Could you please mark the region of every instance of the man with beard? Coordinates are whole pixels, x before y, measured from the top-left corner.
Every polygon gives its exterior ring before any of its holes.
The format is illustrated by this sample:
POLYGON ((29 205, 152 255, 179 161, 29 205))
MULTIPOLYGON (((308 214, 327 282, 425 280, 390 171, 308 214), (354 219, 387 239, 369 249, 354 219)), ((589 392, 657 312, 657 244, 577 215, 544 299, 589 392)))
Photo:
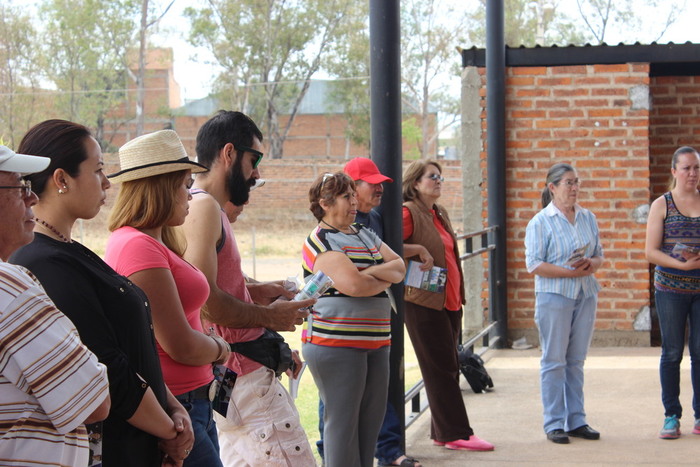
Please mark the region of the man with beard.
MULTIPOLYGON (((282 282, 247 282, 241 268, 241 259, 225 209, 227 202, 240 206, 247 202, 250 190, 260 177, 258 166, 263 157, 262 134, 253 121, 241 112, 220 111, 200 128, 195 142, 198 161, 210 170, 198 175, 191 190, 192 198, 184 227, 187 243, 185 259, 203 272, 207 278, 211 291, 202 315, 221 336, 235 347, 224 367, 236 373, 237 379, 224 417, 215 413, 219 437, 221 458, 224 465, 273 465, 306 466, 315 465, 315 460, 292 399, 276 377, 276 365, 282 359, 280 349, 271 349, 265 338, 270 335, 270 331, 293 331, 309 312, 300 310, 313 304, 316 300, 290 301, 295 291, 285 290, 282 282), (254 350, 258 358, 261 352, 273 362, 264 365, 253 359, 237 350, 242 345, 254 350)), ((292 355, 296 363, 295 378, 301 366, 297 352, 292 355)))

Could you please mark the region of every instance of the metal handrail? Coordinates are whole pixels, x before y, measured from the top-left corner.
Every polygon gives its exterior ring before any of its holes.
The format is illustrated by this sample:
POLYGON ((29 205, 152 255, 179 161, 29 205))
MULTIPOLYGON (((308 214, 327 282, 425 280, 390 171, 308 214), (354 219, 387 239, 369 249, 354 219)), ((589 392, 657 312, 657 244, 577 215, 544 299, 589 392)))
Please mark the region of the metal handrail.
POLYGON ((465 253, 459 256, 462 261, 489 251, 495 250, 496 246, 495 243, 489 243, 489 234, 497 229, 497 226, 491 226, 482 230, 474 232, 462 234, 456 236, 457 240, 465 240, 465 253), (481 248, 477 250, 473 250, 473 244, 472 239, 477 236, 481 236, 481 248))
MULTIPOLYGON (((456 240, 465 240, 465 253, 460 255, 461 261, 480 255, 486 252, 494 253, 496 248, 495 243, 489 243, 489 234, 497 230, 497 226, 491 226, 482 230, 474 232, 458 235, 456 240), (475 237, 481 237, 481 247, 477 250, 473 250, 473 244, 472 239, 475 237)), ((404 404, 411 404, 410 412, 406 415, 405 424, 406 429, 420 417, 428 408, 427 398, 421 398, 421 394, 424 390, 424 383, 422 379, 405 393, 404 404)), ((489 349, 494 347, 501 339, 500 335, 491 336, 490 333, 498 326, 498 321, 492 321, 464 343, 463 346, 469 348, 473 348, 478 339, 483 338, 483 345, 477 354, 481 356, 489 349)), ((491 316, 496 316, 492 312, 491 316)))

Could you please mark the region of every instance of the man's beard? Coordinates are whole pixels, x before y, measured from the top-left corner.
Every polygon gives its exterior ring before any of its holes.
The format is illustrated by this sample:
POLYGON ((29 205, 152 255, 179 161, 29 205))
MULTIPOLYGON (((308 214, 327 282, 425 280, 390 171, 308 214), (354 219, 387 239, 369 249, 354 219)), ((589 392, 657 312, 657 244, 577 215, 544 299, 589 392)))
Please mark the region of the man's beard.
POLYGON ((234 165, 227 181, 227 187, 229 194, 229 198, 232 203, 237 206, 242 206, 248 201, 251 187, 255 185, 255 179, 252 177, 247 180, 243 177, 241 169, 241 162, 239 158, 234 165))

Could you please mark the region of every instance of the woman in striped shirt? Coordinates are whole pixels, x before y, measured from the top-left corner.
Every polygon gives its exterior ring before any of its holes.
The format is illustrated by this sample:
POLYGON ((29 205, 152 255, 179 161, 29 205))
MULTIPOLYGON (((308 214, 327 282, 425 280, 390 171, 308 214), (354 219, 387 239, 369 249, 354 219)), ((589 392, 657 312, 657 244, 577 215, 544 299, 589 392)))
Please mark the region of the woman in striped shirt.
POLYGON ((568 444, 570 436, 593 440, 598 440, 601 435, 587 424, 583 396, 583 366, 593 334, 599 285, 593 275, 604 261, 596 218, 592 213, 578 204, 580 181, 574 168, 570 164, 558 163, 550 167, 542 195, 542 210, 528 223, 525 241, 527 271, 535 274, 535 319, 539 331, 542 354, 540 371, 542 399, 544 410, 544 430, 549 440, 558 444, 568 444))
POLYGON ((309 192, 310 209, 319 223, 307 238, 303 248, 303 266, 305 276, 321 270, 334 281, 334 286, 318 300, 304 330, 302 351, 325 404, 324 423, 324 460, 326 466, 372 466, 375 446, 384 415, 388 385, 390 333, 390 303, 386 291, 390 284, 401 282, 406 271, 402 259, 384 243, 373 231, 354 223, 357 207, 354 181, 343 172, 324 174, 315 181, 309 192))

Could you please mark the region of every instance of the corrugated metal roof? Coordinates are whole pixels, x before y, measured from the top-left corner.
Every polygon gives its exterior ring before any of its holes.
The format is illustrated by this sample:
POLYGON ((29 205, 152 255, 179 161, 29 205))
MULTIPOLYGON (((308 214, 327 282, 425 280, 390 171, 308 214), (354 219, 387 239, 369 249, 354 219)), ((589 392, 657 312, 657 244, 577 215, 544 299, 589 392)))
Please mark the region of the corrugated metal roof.
MULTIPOLYGON (((343 109, 341 105, 331 100, 330 96, 331 88, 334 82, 331 80, 311 80, 307 91, 299 106, 298 114, 332 114, 343 113, 343 109)), ((177 115, 192 116, 208 116, 213 114, 221 108, 216 97, 212 95, 203 98, 188 102, 183 106, 176 110, 177 115)), ((280 114, 287 114, 291 111, 291 107, 287 109, 280 109, 280 114)))
POLYGON ((213 115, 220 108, 218 104, 218 100, 211 95, 204 98, 190 101, 183 106, 176 109, 175 114, 177 115, 195 117, 203 116, 207 117, 213 115))
POLYGON ((332 114, 345 113, 342 106, 330 98, 334 81, 326 80, 311 80, 306 94, 300 104, 298 112, 302 114, 332 114))
MULTIPOLYGON (((340 114, 345 113, 342 105, 334 101, 330 97, 335 80, 310 80, 309 87, 298 108, 297 114, 340 114)), ((212 115, 222 107, 215 96, 211 95, 206 97, 188 102, 183 106, 175 110, 176 115, 197 117, 198 116, 208 116, 212 115)), ((291 107, 286 109, 282 108, 278 111, 282 115, 291 113, 291 107)), ((433 105, 429 105, 429 111, 436 114, 438 110, 433 105)), ((403 105, 403 112, 410 112, 410 107, 403 105)))
MULTIPOLYGON (((604 44, 600 45, 586 44, 582 46, 571 45, 560 47, 556 45, 548 47, 537 46, 533 47, 506 47, 506 66, 514 67, 525 66, 554 66, 627 63, 633 62, 653 64, 663 74, 663 69, 677 69, 680 63, 680 70, 694 74, 700 64, 700 45, 689 42, 678 44, 671 42, 664 44, 653 43, 644 45, 640 43, 611 45, 604 44)), ((463 67, 472 66, 485 67, 485 49, 473 47, 461 50, 463 67)))

